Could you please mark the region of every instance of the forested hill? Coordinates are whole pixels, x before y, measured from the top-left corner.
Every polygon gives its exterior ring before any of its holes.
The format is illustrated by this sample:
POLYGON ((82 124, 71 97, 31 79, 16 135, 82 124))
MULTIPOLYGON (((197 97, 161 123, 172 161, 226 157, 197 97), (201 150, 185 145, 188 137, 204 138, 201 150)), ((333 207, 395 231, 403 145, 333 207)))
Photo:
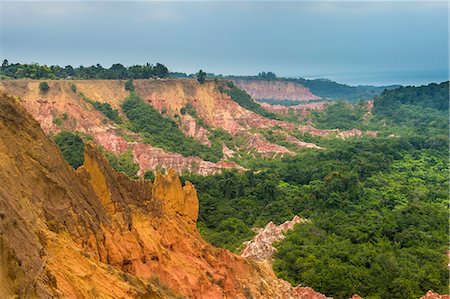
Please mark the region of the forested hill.
POLYGON ((344 84, 339 83, 326 79, 318 79, 310 80, 302 78, 298 79, 288 79, 286 80, 297 82, 301 84, 310 89, 311 92, 321 97, 328 98, 341 99, 350 100, 348 101, 366 100, 370 99, 380 94, 385 90, 395 89, 400 85, 380 86, 363 85, 355 86, 351 86, 344 84))
POLYGON ((449 277, 448 266, 448 153, 449 149, 448 124, 448 82, 419 87, 407 87, 385 92, 375 99, 375 107, 369 114, 365 103, 339 103, 328 105, 325 111, 312 115, 311 122, 322 128, 338 128, 349 123, 355 128, 377 130, 377 138, 321 139, 312 136, 310 141, 325 147, 327 151, 305 151, 297 156, 250 162, 245 168, 256 170, 243 173, 228 172, 209 177, 185 176, 197 187, 200 203, 198 227, 204 237, 215 245, 239 252, 241 244, 255 235, 251 228, 261 227, 270 221, 280 224, 296 215, 311 221, 294 227, 282 242, 276 243, 277 252, 274 257, 274 269, 279 276, 295 285, 307 285, 334 299, 346 299, 356 293, 365 298, 398 299, 418 299, 429 290, 447 294, 449 277))
POLYGON ((402 87, 392 90, 386 90, 379 96, 375 98, 374 107, 379 111, 397 108, 401 105, 413 105, 441 110, 448 111, 449 107, 449 81, 438 84, 434 83, 418 87, 414 87, 410 86, 406 87, 402 87))

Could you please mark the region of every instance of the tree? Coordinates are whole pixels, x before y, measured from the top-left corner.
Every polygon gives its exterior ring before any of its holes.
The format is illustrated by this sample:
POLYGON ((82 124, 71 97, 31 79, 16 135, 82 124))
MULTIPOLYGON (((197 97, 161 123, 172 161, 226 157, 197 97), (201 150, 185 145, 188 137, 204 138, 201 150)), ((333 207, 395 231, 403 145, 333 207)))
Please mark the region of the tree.
POLYGON ((4 59, 4 60, 1 67, 2 69, 6 69, 9 65, 9 63, 7 59, 4 59))
POLYGON ((48 83, 46 82, 41 82, 39 85, 39 87, 40 91, 44 93, 48 91, 49 87, 48 83))
POLYGON ((165 78, 168 77, 169 73, 168 68, 163 65, 159 63, 157 63, 153 68, 152 73, 153 71, 154 76, 161 78, 165 78))
POLYGON ((201 84, 203 84, 205 82, 206 78, 206 74, 203 70, 199 70, 199 71, 196 75, 197 81, 201 84))
POLYGON ((55 136, 54 141, 58 146, 66 161, 75 169, 82 165, 84 161, 84 142, 77 134, 68 132, 62 132, 55 136))
POLYGON ((127 70, 122 64, 118 63, 116 63, 111 66, 109 70, 112 74, 114 79, 125 79, 127 76, 127 70))
POLYGON ((134 90, 133 80, 131 79, 130 79, 126 81, 125 86, 125 90, 128 91, 133 92, 134 90))

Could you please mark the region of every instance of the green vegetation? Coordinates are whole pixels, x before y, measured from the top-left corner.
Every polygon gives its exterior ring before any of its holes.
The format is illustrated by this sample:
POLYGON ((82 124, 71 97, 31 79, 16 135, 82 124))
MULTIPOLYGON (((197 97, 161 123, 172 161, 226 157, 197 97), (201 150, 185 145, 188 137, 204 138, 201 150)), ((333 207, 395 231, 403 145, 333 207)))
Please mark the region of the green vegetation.
POLYGON ((219 161, 222 156, 221 144, 216 144, 210 148, 200 143, 191 137, 185 136, 180 130, 175 122, 171 118, 162 116, 157 110, 143 101, 134 94, 132 94, 123 102, 122 109, 130 122, 130 129, 143 137, 145 142, 157 147, 161 147, 167 151, 177 152, 185 156, 198 156, 202 159, 215 162, 219 161))
POLYGON ((61 126, 63 124, 63 120, 62 119, 58 117, 54 117, 53 120, 53 124, 58 125, 56 126, 61 126))
POLYGON ((401 127, 407 128, 407 132, 416 134, 418 138, 422 138, 427 135, 431 138, 448 140, 448 131, 449 125, 448 121, 449 101, 449 81, 438 84, 431 84, 427 86, 417 87, 407 87, 389 91, 385 91, 381 96, 375 98, 373 112, 379 121, 380 125, 394 128, 401 127))
POLYGON ((127 80, 124 87, 126 91, 134 92, 134 86, 133 81, 134 80, 131 79, 127 80))
POLYGON ((188 114, 194 118, 197 124, 205 128, 209 128, 208 127, 201 117, 199 117, 197 112, 193 106, 188 102, 185 107, 181 108, 180 113, 183 115, 188 114))
POLYGON ((235 86, 232 82, 228 82, 226 86, 220 86, 219 89, 220 91, 225 93, 230 96, 232 100, 239 104, 242 107, 246 109, 254 112, 264 117, 275 119, 278 116, 262 108, 259 104, 252 100, 250 96, 244 91, 235 86))
POLYGON ((321 112, 315 111, 317 110, 312 110, 310 115, 308 117, 314 124, 316 128, 323 129, 334 129, 338 128, 342 130, 350 130, 355 128, 364 129, 368 129, 367 124, 368 124, 365 120, 365 116, 367 112, 367 102, 361 102, 354 104, 346 102, 336 102, 338 103, 326 106, 325 110, 321 112))
POLYGON ((306 87, 314 94, 321 97, 326 98, 340 99, 352 101, 367 100, 371 99, 375 96, 379 95, 386 89, 394 89, 400 86, 382 86, 378 87, 374 86, 350 86, 345 84, 341 84, 327 79, 317 79, 311 80, 300 78, 298 79, 282 79, 289 81, 299 83, 306 87))
POLYGON ((432 139, 436 142, 447 142, 448 136, 449 81, 438 84, 431 84, 427 86, 415 87, 403 87, 393 90, 387 90, 374 99, 374 105, 372 113, 368 114, 366 103, 362 102, 350 104, 352 103, 339 102, 332 105, 328 105, 323 112, 312 111, 307 120, 312 121, 317 128, 324 129, 334 129, 338 128, 344 130, 355 128, 365 130, 375 130, 379 132, 385 137, 391 134, 400 135, 408 135, 419 143, 426 134, 428 139, 432 139))
MULTIPOLYGON (((54 137, 54 140, 62 153, 66 161, 75 169, 82 165, 84 161, 84 143, 83 139, 87 140, 91 140, 90 135, 85 135, 81 136, 82 134, 67 132, 61 132, 54 137)), ((107 159, 112 167, 118 172, 122 172, 131 178, 137 178, 137 172, 139 171, 139 167, 133 160, 133 156, 131 151, 128 151, 120 155, 116 155, 106 151, 102 148, 99 149, 107 159)))
POLYGON ((328 101, 327 99, 307 100, 292 100, 284 99, 286 100, 270 99, 257 99, 257 102, 261 102, 270 104, 271 105, 293 106, 303 104, 313 103, 320 102, 324 102, 328 101))
POLYGON ((58 146, 66 161, 75 169, 82 165, 84 161, 84 143, 78 134, 74 133, 66 132, 61 132, 54 137, 54 141, 58 146))
POLYGON ((39 84, 39 88, 42 93, 44 93, 48 91, 49 90, 49 86, 47 82, 40 82, 39 84))
POLYGON ((199 70, 199 71, 196 75, 197 81, 201 84, 203 84, 205 82, 206 78, 206 74, 203 70, 199 70))
POLYGON ((88 102, 93 105, 94 108, 99 111, 103 114, 108 118, 117 124, 122 124, 123 122, 122 118, 119 116, 118 111, 117 109, 112 109, 112 108, 109 103, 102 103, 88 99, 87 100, 88 102))
POLYGON ((72 92, 76 93, 77 92, 77 88, 75 84, 71 84, 71 88, 72 92))
POLYGON ((88 67, 81 66, 76 68, 74 68, 70 65, 63 67, 56 65, 49 66, 36 64, 21 64, 19 63, 11 64, 5 59, 0 70, 0 77, 3 77, 15 79, 25 78, 38 79, 137 79, 160 78, 165 78, 169 76, 168 68, 159 63, 155 65, 147 63, 144 65, 135 65, 126 67, 118 63, 113 65, 109 68, 104 68, 99 64, 88 67))
POLYGON ((396 109, 401 105, 415 105, 420 107, 436 109, 440 111, 448 111, 449 107, 449 81, 438 84, 434 83, 418 87, 401 87, 397 89, 384 91, 375 101, 375 109, 378 109, 378 113, 391 113, 390 116, 392 116, 392 109, 396 109))
MULTIPOLYGON (((251 228, 264 226, 269 220, 279 224, 297 214, 312 221, 310 223, 297 225, 294 230, 288 233, 286 239, 276 245, 278 252, 275 257, 274 269, 278 275, 294 284, 306 285, 334 298, 348 298, 357 293, 366 298, 418 298, 430 290, 447 293, 449 275, 447 267, 448 233, 449 147, 448 134, 448 83, 419 88, 403 88, 386 92, 376 98, 372 116, 365 119, 363 105, 359 103, 349 106, 351 111, 346 111, 346 104, 338 103, 319 121, 323 126, 372 127, 379 129, 381 137, 324 140, 305 135, 309 140, 327 148, 325 151, 306 150, 293 157, 279 159, 247 161, 246 167, 253 170, 244 173, 228 172, 219 175, 204 177, 186 174, 183 179, 192 181, 197 188, 200 204, 198 226, 203 236, 214 245, 239 252, 242 242, 252 237, 251 228), (399 137, 388 137, 394 132, 399 137)), ((279 138, 273 131, 273 138, 279 138)))
POLYGON ((306 87, 314 94, 322 98, 335 99, 353 101, 368 100, 382 93, 386 89, 394 89, 399 87, 399 85, 385 86, 350 86, 345 84, 341 84, 327 79, 313 79, 313 80, 301 78, 286 78, 276 77, 276 75, 270 72, 265 73, 263 72, 258 74, 258 76, 217 76, 213 74, 207 76, 213 78, 245 80, 271 80, 284 81, 298 83, 306 87))
POLYGON ((265 80, 273 80, 277 79, 277 78, 276 74, 270 71, 266 72, 263 71, 263 72, 258 73, 258 78, 265 80))
POLYGON ((104 150, 102 150, 102 152, 105 156, 109 162, 112 167, 118 172, 125 173, 128 177, 133 178, 138 178, 137 173, 139 170, 139 166, 135 163, 134 163, 132 151, 130 150, 120 155, 116 155, 111 153, 104 150))

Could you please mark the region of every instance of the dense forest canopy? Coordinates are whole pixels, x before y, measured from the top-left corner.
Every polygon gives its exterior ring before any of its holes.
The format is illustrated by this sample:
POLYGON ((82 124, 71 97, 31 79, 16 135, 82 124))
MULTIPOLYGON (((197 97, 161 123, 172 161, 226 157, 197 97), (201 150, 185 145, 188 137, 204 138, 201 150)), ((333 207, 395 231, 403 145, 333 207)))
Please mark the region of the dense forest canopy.
POLYGON ((243 173, 227 172, 217 176, 201 177, 187 174, 182 178, 193 181, 198 191, 200 202, 199 228, 204 237, 215 245, 239 252, 243 242, 253 236, 252 227, 262 227, 269 221, 280 223, 298 214, 312 221, 308 224, 298 224, 277 247, 274 268, 278 275, 294 284, 307 285, 333 298, 348 298, 357 293, 367 298, 418 298, 429 290, 447 293, 449 275, 447 267, 448 231, 448 82, 416 88, 408 87, 385 92, 375 100, 374 114, 368 117, 362 103, 351 105, 344 103, 329 106, 322 119, 313 118, 323 126, 346 126, 345 119, 349 119, 352 126, 363 128, 377 128, 381 137, 320 141, 318 137, 309 139, 327 147, 325 151, 306 150, 296 156, 279 159, 252 161, 245 165, 250 171, 243 173))
POLYGON ((0 78, 4 78, 19 79, 23 78, 38 79, 137 79, 160 78, 165 78, 169 76, 169 71, 165 65, 158 63, 154 65, 147 63, 143 65, 134 65, 126 67, 119 63, 114 64, 109 68, 105 68, 98 64, 87 67, 81 66, 77 67, 73 67, 70 65, 63 67, 56 65, 49 66, 45 65, 34 64, 9 63, 5 58, 0 69, 0 78))

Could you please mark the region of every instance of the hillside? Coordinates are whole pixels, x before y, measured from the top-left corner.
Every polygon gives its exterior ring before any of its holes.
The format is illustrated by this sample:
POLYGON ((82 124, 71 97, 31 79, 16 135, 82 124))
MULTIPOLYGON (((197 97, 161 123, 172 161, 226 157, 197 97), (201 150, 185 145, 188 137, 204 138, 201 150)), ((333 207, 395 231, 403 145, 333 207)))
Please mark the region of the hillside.
POLYGON ((346 84, 337 83, 331 80, 323 79, 316 79, 312 80, 300 78, 296 79, 286 79, 292 82, 296 82, 303 85, 311 90, 315 94, 321 97, 326 98, 338 99, 351 101, 366 100, 370 100, 375 96, 380 94, 386 89, 394 89, 400 86, 397 85, 387 86, 372 86, 368 85, 350 86, 346 84))
MULTIPOLYGON (((402 88, 386 92, 373 102, 352 104, 339 102, 328 106, 320 113, 312 113, 309 121, 323 129, 342 129, 354 127, 364 130, 377 130, 378 137, 336 139, 310 136, 307 140, 327 149, 307 151, 280 159, 256 161, 250 165, 259 172, 227 173, 206 177, 184 176, 196 185, 200 202, 198 225, 206 239, 216 246, 242 252, 248 241, 261 243, 253 246, 260 256, 265 255, 259 249, 268 247, 263 243, 280 235, 275 228, 270 236, 258 235, 252 240, 256 230, 271 222, 277 226, 297 216, 310 221, 296 225, 276 247, 274 268, 278 276, 295 284, 299 283, 310 286, 324 294, 337 299, 348 298, 356 293, 364 298, 409 299, 419 298, 430 290, 448 294, 448 183, 449 116, 445 103, 449 102, 448 82, 414 88, 402 88)), ((266 135, 268 140, 275 140, 282 135, 274 130, 266 135)))
MULTIPOLYGON (((44 81, 24 80, 6 80, 0 82, 0 89, 20 98, 22 104, 39 122, 44 132, 53 136, 63 131, 75 132, 85 140, 92 140, 103 149, 115 155, 124 163, 137 165, 138 171, 135 175, 141 175, 162 168, 174 168, 180 173, 186 171, 205 175, 219 173, 223 169, 235 168, 243 169, 236 163, 254 157, 269 157, 292 155, 303 147, 297 138, 304 133, 320 136, 336 136, 339 132, 335 130, 319 130, 314 127, 266 118, 241 106, 245 105, 221 90, 215 82, 200 84, 193 80, 167 80, 136 80, 132 82, 134 91, 130 94, 125 88, 125 80, 84 80, 46 81, 49 88, 44 91, 39 87, 44 81), (269 142, 264 134, 272 128, 278 128, 284 131, 285 137, 283 142, 269 142), (126 106, 134 98, 135 104, 126 106)), ((349 132, 349 134, 361 134, 361 132, 349 132)))
POLYGON ((320 97, 314 94, 306 87, 298 83, 279 80, 262 80, 240 79, 236 79, 232 82, 240 88, 248 93, 253 99, 260 100, 272 100, 279 101, 283 100, 300 101, 304 101, 320 99, 320 97))
POLYGON ((221 297, 248 298, 304 298, 305 294, 310 298, 326 298, 309 288, 293 288, 287 283, 276 278, 272 270, 262 263, 250 262, 227 251, 214 248, 203 240, 196 229, 198 205, 195 187, 187 181, 183 186, 173 170, 164 176, 158 174, 153 182, 145 180, 132 180, 114 171, 92 143, 86 144, 84 164, 75 171, 64 160, 55 144, 48 139, 35 120, 11 97, 0 95, 0 158, 1 163, 0 180, 1 215, 0 230, 0 244, 2 252, 0 274, 0 297, 39 298, 175 298, 181 296, 193 298, 217 298, 221 297))
POLYGON ((255 76, 230 76, 224 78, 237 82, 243 82, 241 87, 250 93, 254 91, 257 99, 274 99, 279 101, 283 100, 298 101, 310 100, 323 98, 324 99, 346 100, 350 101, 369 100, 380 94, 386 89, 388 90, 398 88, 400 85, 382 86, 375 86, 367 85, 351 86, 346 84, 342 84, 328 79, 313 79, 276 77, 269 80, 255 76), (262 87, 259 92, 256 88, 258 86, 262 87), (278 87, 284 87, 281 89, 278 87))

